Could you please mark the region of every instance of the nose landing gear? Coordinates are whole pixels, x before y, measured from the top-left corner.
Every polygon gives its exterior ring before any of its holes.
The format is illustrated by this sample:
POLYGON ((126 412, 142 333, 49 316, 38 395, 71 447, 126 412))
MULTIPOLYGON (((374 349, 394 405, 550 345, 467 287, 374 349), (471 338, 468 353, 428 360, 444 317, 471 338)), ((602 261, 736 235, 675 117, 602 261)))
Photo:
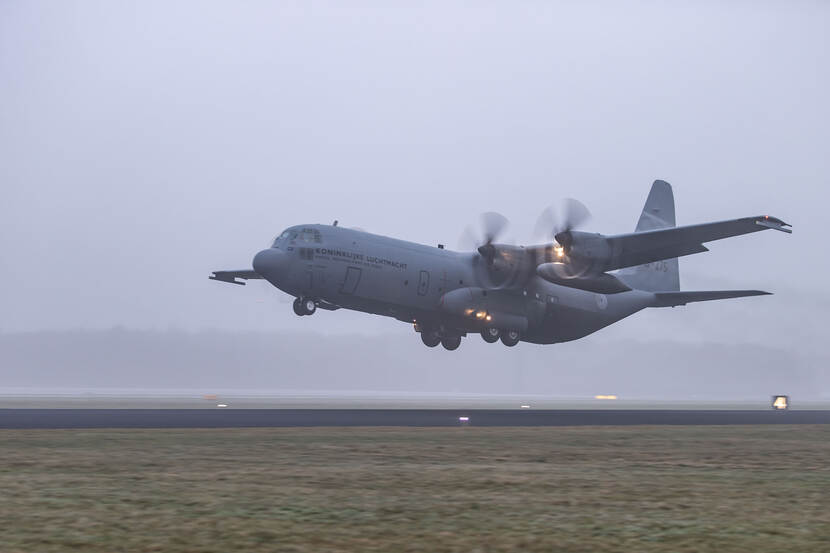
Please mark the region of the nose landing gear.
POLYGON ((300 316, 311 315, 315 313, 317 307, 315 302, 313 299, 305 298, 296 298, 293 303, 293 309, 296 314, 300 316))

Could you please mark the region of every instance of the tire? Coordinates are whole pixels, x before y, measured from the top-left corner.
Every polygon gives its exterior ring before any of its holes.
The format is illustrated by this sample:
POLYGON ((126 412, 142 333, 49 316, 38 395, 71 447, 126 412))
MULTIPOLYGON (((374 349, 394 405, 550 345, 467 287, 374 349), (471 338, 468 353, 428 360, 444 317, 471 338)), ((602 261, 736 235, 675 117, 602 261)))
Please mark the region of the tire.
POLYGON ((437 332, 433 331, 422 330, 420 334, 423 342, 427 347, 436 347, 440 342, 441 344, 441 339, 437 332))
POLYGON ((311 315, 315 313, 316 309, 316 303, 311 299, 305 299, 303 302, 303 309, 306 315, 311 315))
POLYGON ((481 331, 481 335, 484 341, 488 343, 494 343, 498 341, 501 334, 500 330, 496 328, 492 327, 488 327, 481 331))
POLYGON ((304 310, 303 305, 299 298, 296 298, 293 303, 293 309, 295 314, 299 316, 302 316, 306 314, 304 310))
POLYGON ((451 351, 456 349, 460 346, 461 340, 461 336, 448 336, 441 339, 441 343, 444 348, 451 351))
POLYGON ((511 347, 515 346, 520 341, 521 337, 520 332, 513 330, 507 330, 501 333, 501 339, 502 343, 506 346, 511 347))

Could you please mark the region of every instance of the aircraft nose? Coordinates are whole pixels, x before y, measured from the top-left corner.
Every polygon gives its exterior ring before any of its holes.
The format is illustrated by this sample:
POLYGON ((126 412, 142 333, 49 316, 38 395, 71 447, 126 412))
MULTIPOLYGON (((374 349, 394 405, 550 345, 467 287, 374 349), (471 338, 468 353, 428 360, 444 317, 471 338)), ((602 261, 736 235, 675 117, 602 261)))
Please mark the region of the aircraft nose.
POLYGON ((264 278, 272 282, 280 277, 286 264, 285 254, 277 249, 270 248, 258 252, 255 256, 252 264, 255 271, 264 278))

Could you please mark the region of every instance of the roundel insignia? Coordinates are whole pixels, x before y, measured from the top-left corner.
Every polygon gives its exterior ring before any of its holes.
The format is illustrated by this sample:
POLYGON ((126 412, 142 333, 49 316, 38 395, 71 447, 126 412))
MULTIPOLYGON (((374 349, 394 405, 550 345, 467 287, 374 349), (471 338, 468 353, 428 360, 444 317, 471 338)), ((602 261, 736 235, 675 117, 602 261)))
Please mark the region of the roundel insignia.
POLYGON ((596 302, 598 307, 602 310, 606 309, 608 303, 607 296, 603 294, 596 294, 595 297, 596 302))

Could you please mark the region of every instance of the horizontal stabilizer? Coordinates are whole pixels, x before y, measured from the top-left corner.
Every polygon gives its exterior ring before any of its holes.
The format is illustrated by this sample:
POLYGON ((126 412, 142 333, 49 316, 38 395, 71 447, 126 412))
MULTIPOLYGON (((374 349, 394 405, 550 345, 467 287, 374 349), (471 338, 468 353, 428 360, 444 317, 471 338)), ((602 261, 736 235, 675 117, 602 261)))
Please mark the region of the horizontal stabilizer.
POLYGON ((686 305, 687 303, 735 298, 764 295, 772 295, 768 292, 756 290, 725 290, 723 291, 686 291, 664 292, 656 292, 655 295, 656 302, 654 307, 670 307, 686 305))
POLYGON ((245 280, 250 279, 263 279, 259 274, 252 270, 237 270, 235 271, 214 271, 209 277, 209 279, 240 285, 244 285, 246 282, 237 280, 237 279, 241 279, 245 280))

